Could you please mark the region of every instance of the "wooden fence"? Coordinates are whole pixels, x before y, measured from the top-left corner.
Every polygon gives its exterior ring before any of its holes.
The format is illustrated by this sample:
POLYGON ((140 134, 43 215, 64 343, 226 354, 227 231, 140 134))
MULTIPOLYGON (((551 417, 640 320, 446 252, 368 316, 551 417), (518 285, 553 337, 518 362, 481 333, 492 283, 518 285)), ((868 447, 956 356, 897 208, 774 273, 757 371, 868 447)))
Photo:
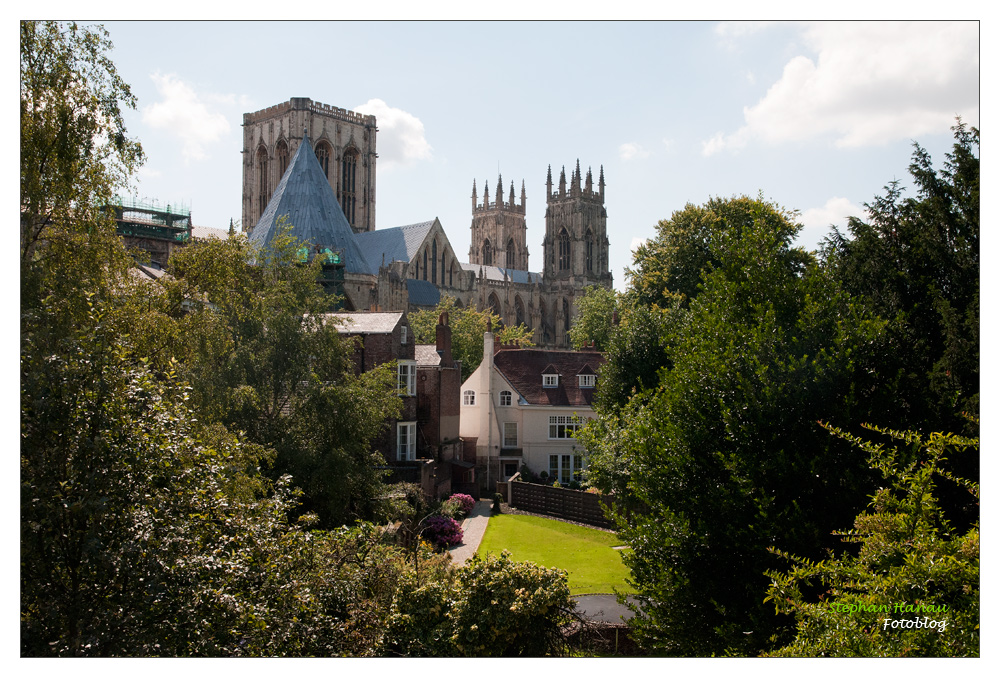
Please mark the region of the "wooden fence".
POLYGON ((614 529, 615 525, 605 517, 603 507, 611 503, 612 498, 582 491, 523 482, 510 482, 509 486, 510 492, 510 503, 513 507, 526 511, 543 514, 604 528, 614 529))

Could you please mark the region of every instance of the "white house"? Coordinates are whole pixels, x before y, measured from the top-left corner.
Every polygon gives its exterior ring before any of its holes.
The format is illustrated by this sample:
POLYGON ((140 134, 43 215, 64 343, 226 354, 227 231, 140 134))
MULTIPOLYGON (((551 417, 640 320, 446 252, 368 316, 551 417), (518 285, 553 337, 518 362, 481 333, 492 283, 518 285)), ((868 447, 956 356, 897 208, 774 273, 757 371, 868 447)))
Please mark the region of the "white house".
POLYGON ((598 371, 605 359, 601 353, 593 350, 551 350, 501 345, 495 347, 493 334, 484 333, 484 357, 480 366, 461 386, 460 435, 468 445, 475 441, 478 476, 489 492, 496 481, 507 480, 524 465, 537 474, 544 472, 565 484, 580 478, 586 463, 584 451, 573 437, 577 428, 594 415, 592 404, 598 371))

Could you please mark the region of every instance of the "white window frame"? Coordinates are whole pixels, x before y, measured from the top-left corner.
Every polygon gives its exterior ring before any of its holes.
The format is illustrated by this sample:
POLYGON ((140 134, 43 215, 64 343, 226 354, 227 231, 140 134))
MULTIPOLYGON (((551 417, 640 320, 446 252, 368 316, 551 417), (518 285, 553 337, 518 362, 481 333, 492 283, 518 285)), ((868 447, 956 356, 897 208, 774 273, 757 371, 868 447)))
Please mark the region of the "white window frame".
POLYGON ((542 377, 543 377, 542 382, 543 388, 554 388, 558 387, 558 374, 543 374, 542 377))
POLYGON ((563 485, 566 485, 575 480, 580 482, 583 477, 583 471, 587 467, 585 455, 560 453, 561 454, 550 454, 548 471, 550 479, 553 477, 563 485))
POLYGON ((475 406, 476 402, 476 394, 474 390, 468 389, 463 391, 463 406, 475 406))
POLYGON ((581 388, 594 388, 596 383, 596 375, 590 374, 578 374, 579 386, 581 388))
POLYGON ((586 424, 587 418, 574 415, 550 415, 549 419, 548 440, 564 440, 574 438, 577 430, 586 424))
POLYGON ((398 392, 400 396, 416 396, 416 361, 398 361, 398 392))
POLYGON ((503 429, 502 446, 505 449, 518 448, 518 426, 517 422, 503 422, 502 429, 503 429), (511 440, 511 429, 513 434, 511 440))
POLYGON ((416 422, 397 422, 397 440, 396 457, 397 461, 413 461, 416 457, 415 453, 416 447, 416 422))
POLYGON ((502 407, 507 407, 511 406, 512 402, 512 392, 508 390, 502 390, 499 394, 499 405, 502 407))
POLYGON ((401 344, 403 345, 407 344, 408 338, 408 327, 404 325, 400 327, 400 332, 401 344))

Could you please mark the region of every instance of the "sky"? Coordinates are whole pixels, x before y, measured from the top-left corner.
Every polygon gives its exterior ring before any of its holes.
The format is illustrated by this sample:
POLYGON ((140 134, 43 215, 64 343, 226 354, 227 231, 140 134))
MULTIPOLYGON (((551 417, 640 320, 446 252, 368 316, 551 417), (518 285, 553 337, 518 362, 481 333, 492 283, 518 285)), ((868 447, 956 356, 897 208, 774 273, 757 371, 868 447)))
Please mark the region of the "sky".
POLYGON ((377 116, 377 229, 439 219, 460 258, 468 255, 472 184, 493 191, 501 175, 505 194, 526 185, 529 269, 541 270, 546 174, 551 165, 555 183, 562 168, 604 169, 611 267, 617 289, 623 289, 633 247, 654 234, 656 224, 689 203, 700 204, 713 197, 759 196, 798 213, 803 227, 797 243, 812 250, 835 224, 843 230, 848 216, 864 216, 864 207, 895 179, 909 186, 908 168, 914 141, 928 150, 939 168, 951 144, 956 115, 978 128, 980 100, 980 25, 976 22, 753 22, 585 21, 435 22, 105 21, 115 47, 111 56, 139 102, 126 116, 129 133, 141 141, 148 157, 135 185, 138 197, 191 208, 194 225, 221 228, 241 218, 243 114, 300 97, 377 116))

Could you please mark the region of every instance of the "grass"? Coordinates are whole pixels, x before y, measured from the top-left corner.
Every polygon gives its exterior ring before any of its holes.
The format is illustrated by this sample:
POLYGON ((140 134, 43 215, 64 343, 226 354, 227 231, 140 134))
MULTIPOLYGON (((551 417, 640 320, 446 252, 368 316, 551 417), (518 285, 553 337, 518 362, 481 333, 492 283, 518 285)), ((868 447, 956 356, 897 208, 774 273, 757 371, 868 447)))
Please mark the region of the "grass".
POLYGON ((621 551, 612 548, 622 543, 615 534, 542 517, 522 515, 500 514, 491 517, 478 552, 482 557, 489 553, 497 555, 504 550, 508 550, 516 561, 530 561, 542 566, 567 570, 571 595, 623 592, 631 594, 635 590, 625 582, 630 570, 622 562, 621 551))

